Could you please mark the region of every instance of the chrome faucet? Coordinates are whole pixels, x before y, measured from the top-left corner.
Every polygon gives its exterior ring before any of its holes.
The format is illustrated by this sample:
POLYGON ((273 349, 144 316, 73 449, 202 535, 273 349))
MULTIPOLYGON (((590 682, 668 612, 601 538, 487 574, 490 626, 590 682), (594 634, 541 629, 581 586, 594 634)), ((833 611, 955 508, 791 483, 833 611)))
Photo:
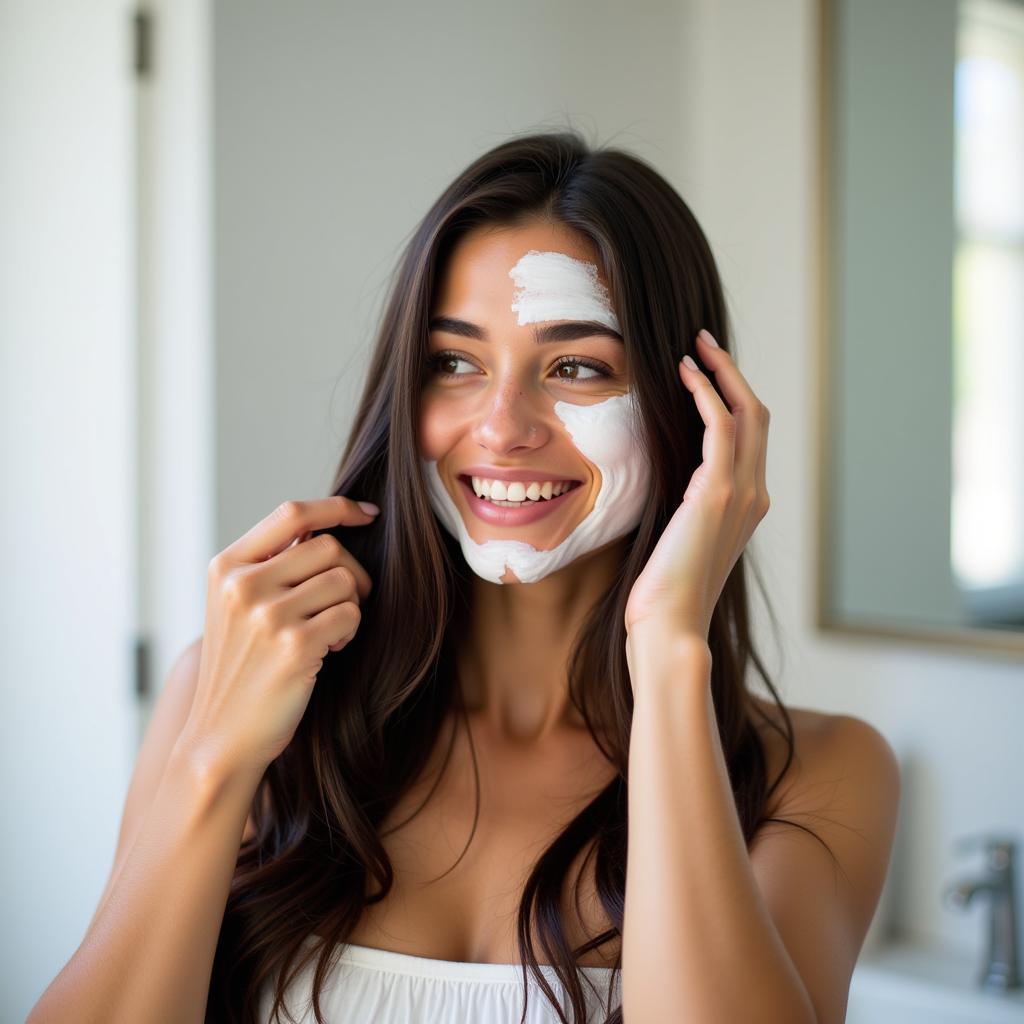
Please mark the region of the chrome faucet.
POLYGON ((1013 838, 980 835, 960 838, 954 842, 954 851, 961 853, 978 848, 986 850, 987 872, 982 876, 958 881, 948 886, 945 891, 946 904, 951 907, 967 907, 978 894, 988 894, 990 905, 990 928, 986 962, 978 978, 979 986, 990 990, 1004 992, 1021 988, 1022 984, 1018 956, 1018 938, 1016 908, 1015 860, 1016 844, 1013 838))

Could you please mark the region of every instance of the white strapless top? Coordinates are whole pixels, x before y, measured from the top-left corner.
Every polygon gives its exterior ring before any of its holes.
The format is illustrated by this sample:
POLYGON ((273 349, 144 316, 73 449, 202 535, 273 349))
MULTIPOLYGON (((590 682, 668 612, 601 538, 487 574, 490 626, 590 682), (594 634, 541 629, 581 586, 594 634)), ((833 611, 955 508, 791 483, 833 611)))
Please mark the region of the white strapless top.
MULTIPOLYGON (((328 972, 321 992, 320 1007, 328 1024, 518 1024, 523 1006, 523 983, 520 965, 460 962, 428 958, 354 944, 344 944, 336 965, 328 972)), ((582 967, 582 984, 587 1003, 587 1024, 604 1021, 608 1014, 604 1007, 613 973, 612 968, 582 967)), ((300 972, 285 993, 285 1007, 299 1024, 315 1024, 311 998, 315 959, 300 972)), ((531 972, 527 970, 528 997, 525 1024, 556 1024, 558 1017, 531 972)), ((569 998, 551 965, 541 965, 541 971, 561 1002, 566 1017, 571 1019, 569 998)), ((273 988, 268 984, 261 992, 258 1019, 263 1024, 272 1024, 273 988)), ((610 1004, 612 1010, 621 1004, 621 972, 614 972, 613 994, 610 1004)), ((305 944, 316 941, 311 935, 305 944)), ((282 1023, 288 1019, 282 1011, 282 1023)))

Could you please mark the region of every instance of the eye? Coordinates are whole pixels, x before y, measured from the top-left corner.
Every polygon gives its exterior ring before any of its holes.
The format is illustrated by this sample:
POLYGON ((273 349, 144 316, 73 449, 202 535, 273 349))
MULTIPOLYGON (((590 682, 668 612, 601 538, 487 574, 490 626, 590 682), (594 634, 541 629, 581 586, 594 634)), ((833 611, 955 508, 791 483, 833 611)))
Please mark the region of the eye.
POLYGON ((567 357, 557 362, 555 368, 556 373, 564 367, 568 367, 576 371, 573 376, 564 376, 559 379, 572 381, 591 380, 600 377, 607 377, 608 373, 601 363, 580 357, 567 357), (579 376, 580 369, 592 370, 593 376, 579 376))
POLYGON ((454 371, 442 369, 445 364, 452 364, 465 363, 472 366, 465 358, 454 352, 441 352, 427 359, 428 368, 444 377, 454 377, 466 375, 454 371))
MULTIPOLYGON (((570 383, 576 383, 614 376, 608 367, 598 361, 582 357, 563 357, 556 362, 552 370, 558 380, 570 383), (573 373, 563 375, 560 371, 567 366, 573 373), (580 369, 590 372, 580 376, 580 369)), ((427 358, 426 363, 430 371, 446 378, 454 378, 471 375, 448 367, 463 363, 469 366, 474 365, 467 359, 455 351, 443 351, 427 358)))

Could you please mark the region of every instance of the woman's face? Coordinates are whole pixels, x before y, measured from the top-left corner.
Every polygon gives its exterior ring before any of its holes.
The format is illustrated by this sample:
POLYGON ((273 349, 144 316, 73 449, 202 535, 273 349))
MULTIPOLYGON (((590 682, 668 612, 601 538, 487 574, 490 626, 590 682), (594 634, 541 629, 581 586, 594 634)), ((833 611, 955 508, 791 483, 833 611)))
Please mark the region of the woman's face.
MULTIPOLYGON (((469 538, 479 546, 493 540, 516 540, 541 553, 556 548, 592 513, 603 485, 602 461, 607 473, 625 458, 633 460, 633 446, 608 448, 601 436, 622 437, 629 381, 625 349, 592 244, 565 227, 540 222, 523 227, 481 228, 463 237, 452 252, 438 286, 431 312, 428 359, 419 426, 420 457, 436 464, 437 480, 453 503, 469 538), (588 414, 579 410, 620 398, 588 414), (556 325, 562 330, 544 341, 556 325)), ((514 582, 519 578, 510 569, 499 582, 514 582)))

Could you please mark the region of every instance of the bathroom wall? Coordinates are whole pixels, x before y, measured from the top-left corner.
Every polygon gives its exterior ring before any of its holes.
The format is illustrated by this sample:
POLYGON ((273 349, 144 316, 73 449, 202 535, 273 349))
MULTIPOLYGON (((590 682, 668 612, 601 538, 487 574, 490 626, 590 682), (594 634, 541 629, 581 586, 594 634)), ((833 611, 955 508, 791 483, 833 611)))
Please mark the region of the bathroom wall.
POLYGON ((132 216, 131 193, 132 99, 127 46, 129 7, 125 0, 38 3, 10 0, 0 3, 0 455, 3 500, 0 509, 0 819, 4 823, 0 855, 0 1021, 19 1021, 80 940, 110 866, 134 739, 131 666, 136 530, 132 417, 132 216))

